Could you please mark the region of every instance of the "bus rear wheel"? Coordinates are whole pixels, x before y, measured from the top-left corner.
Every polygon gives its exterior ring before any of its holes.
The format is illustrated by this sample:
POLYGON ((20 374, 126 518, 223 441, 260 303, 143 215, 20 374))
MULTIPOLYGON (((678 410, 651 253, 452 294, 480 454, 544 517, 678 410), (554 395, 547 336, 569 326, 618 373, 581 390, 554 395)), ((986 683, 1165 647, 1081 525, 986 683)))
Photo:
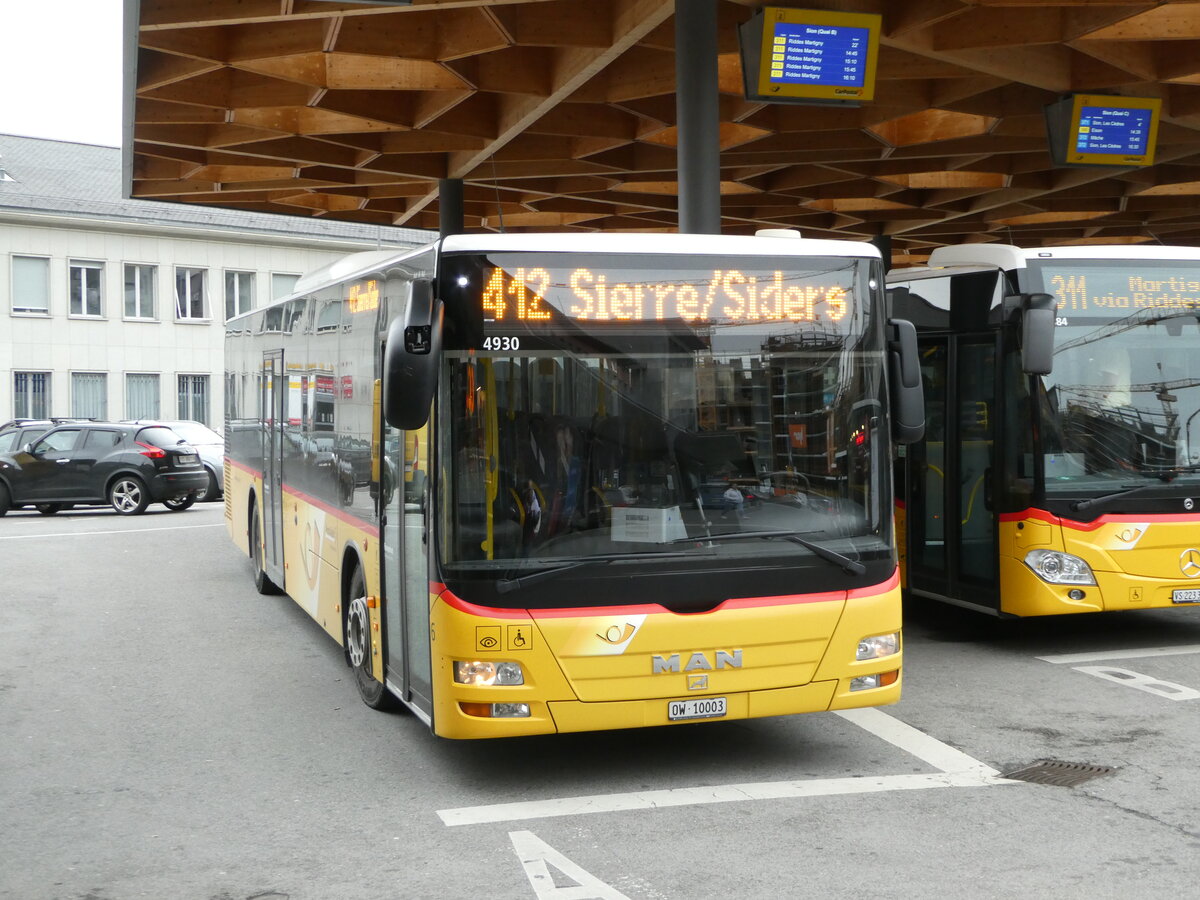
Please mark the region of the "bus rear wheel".
POLYGON ((355 674, 356 685, 361 698, 366 705, 375 710, 390 710, 396 708, 396 701, 385 685, 374 678, 370 615, 367 601, 365 580, 360 566, 356 564, 350 580, 344 627, 344 644, 348 661, 355 674))
POLYGON ((263 554, 261 526, 256 505, 252 510, 249 540, 255 587, 258 593, 265 595, 273 595, 281 593, 280 589, 265 572, 263 554))

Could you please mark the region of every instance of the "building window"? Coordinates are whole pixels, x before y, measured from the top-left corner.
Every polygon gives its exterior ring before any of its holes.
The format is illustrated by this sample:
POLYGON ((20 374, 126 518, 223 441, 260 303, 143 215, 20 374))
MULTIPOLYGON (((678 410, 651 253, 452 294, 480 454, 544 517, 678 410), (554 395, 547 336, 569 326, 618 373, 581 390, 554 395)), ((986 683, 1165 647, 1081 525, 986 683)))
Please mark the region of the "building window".
POLYGON ((155 289, 156 267, 152 265, 126 264, 124 268, 124 314, 127 319, 154 319, 156 314, 155 289))
POLYGON ((49 259, 40 257, 12 256, 12 311, 18 313, 49 314, 49 259))
POLYGON ((103 373, 72 373, 71 396, 71 415, 75 417, 92 418, 103 420, 107 419, 107 375, 103 373))
POLYGON ((49 417, 50 405, 50 372, 14 372, 14 417, 19 418, 45 419, 49 417))
POLYGON ((126 417, 134 419, 158 419, 160 415, 160 395, 159 376, 155 374, 135 374, 131 373, 126 375, 126 417))
POLYGON ((69 311, 72 316, 100 317, 103 313, 102 306, 102 296, 103 264, 98 262, 90 262, 71 260, 69 266, 69 292, 70 298, 69 311))
POLYGON ((207 312, 205 281, 206 270, 202 268, 178 267, 175 272, 176 316, 179 321, 196 321, 208 319, 207 312))
POLYGON ((225 316, 226 320, 250 311, 254 308, 254 284, 255 276, 253 272, 235 271, 226 270, 225 275, 225 316))
POLYGON ((300 276, 292 274, 278 274, 274 273, 271 275, 272 293, 272 300, 277 300, 292 293, 297 282, 300 276))
POLYGON ((182 420, 194 420, 206 425, 209 423, 209 377, 205 375, 178 375, 178 418, 182 420))

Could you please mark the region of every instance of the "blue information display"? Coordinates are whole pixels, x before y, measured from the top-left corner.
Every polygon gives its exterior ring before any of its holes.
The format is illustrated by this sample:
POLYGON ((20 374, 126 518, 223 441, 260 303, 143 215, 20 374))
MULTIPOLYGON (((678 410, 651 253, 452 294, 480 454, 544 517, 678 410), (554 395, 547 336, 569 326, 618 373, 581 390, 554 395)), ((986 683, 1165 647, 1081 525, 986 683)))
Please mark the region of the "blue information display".
POLYGON ((1150 131, 1152 110, 1143 108, 1090 106, 1082 106, 1080 114, 1075 147, 1077 152, 1087 154, 1120 154, 1141 155, 1146 153, 1150 131))
POLYGON ((774 24, 774 34, 771 42, 770 79, 771 83, 863 86, 867 67, 869 29, 845 26, 800 24, 780 22, 774 24))
POLYGON ((764 7, 739 26, 739 46, 741 54, 746 99, 777 103, 805 103, 855 106, 874 98, 879 39, 882 23, 881 15, 775 7, 764 7))

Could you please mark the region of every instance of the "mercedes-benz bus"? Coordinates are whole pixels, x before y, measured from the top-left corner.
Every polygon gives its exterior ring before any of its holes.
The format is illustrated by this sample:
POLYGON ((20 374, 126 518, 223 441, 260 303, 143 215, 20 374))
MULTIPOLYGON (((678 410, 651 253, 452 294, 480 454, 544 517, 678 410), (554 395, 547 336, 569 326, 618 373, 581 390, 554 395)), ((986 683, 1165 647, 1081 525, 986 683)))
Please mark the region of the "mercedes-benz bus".
POLYGON ((343 647, 363 701, 376 708, 402 703, 443 738, 479 738, 729 720, 894 703, 902 690, 901 611, 891 481, 892 443, 918 435, 922 409, 914 330, 886 318, 881 255, 868 243, 751 236, 577 234, 451 235, 421 249, 355 255, 300 280, 293 295, 227 323, 226 519, 234 543, 249 556, 259 591, 285 591, 343 647))
POLYGON ((925 389, 927 427, 922 440, 905 448, 897 469, 901 552, 906 586, 913 594, 1001 615, 1023 616, 1193 606, 1200 602, 1200 248, 1162 246, 1069 246, 1027 249, 995 243, 937 248, 926 266, 887 274, 892 311, 917 327, 925 389))

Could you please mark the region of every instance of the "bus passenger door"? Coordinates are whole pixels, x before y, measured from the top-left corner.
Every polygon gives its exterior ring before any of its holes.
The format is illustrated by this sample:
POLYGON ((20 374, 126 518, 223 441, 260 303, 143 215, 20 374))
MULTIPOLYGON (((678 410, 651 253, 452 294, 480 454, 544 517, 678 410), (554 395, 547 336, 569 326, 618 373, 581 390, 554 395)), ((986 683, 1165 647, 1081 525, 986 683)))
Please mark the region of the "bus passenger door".
POLYGON ((999 600, 996 549, 996 516, 992 507, 990 482, 994 472, 995 374, 995 338, 989 336, 926 337, 919 342, 926 401, 926 430, 922 441, 909 447, 909 492, 907 507, 909 586, 914 592, 976 608, 997 609, 999 600))
POLYGON ((287 409, 288 385, 284 368, 282 351, 269 351, 264 353, 262 372, 263 471, 262 475, 263 487, 262 506, 263 510, 264 548, 263 569, 275 584, 284 587, 282 514, 283 492, 282 487, 283 473, 282 468, 283 430, 287 423, 287 409))
POLYGON ((430 590, 428 555, 428 525, 432 510, 429 479, 428 426, 404 433, 384 424, 380 472, 381 530, 383 548, 387 677, 390 688, 416 709, 428 716, 432 714, 432 699, 429 622, 430 590))

